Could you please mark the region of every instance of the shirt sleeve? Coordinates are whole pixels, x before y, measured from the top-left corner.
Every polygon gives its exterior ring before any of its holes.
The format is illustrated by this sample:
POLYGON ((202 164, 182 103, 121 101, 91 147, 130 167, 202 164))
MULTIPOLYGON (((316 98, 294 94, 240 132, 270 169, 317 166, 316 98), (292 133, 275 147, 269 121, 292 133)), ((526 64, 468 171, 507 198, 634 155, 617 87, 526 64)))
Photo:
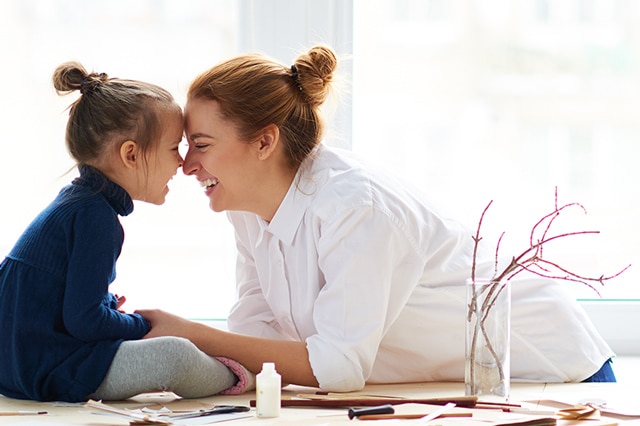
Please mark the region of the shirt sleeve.
POLYGON ((356 206, 329 218, 319 219, 320 237, 318 244, 319 267, 327 280, 314 305, 313 320, 318 332, 306 340, 313 371, 322 389, 336 391, 350 391, 362 388, 370 375, 382 338, 403 309, 416 286, 424 268, 424 262, 417 250, 417 243, 401 222, 387 211, 370 206, 356 206))
POLYGON ((66 278, 63 312, 64 324, 70 334, 79 339, 86 341, 93 341, 111 339, 137 339, 142 337, 150 330, 146 320, 138 314, 123 314, 113 306, 114 298, 108 291, 108 287, 115 277, 115 263, 120 253, 123 241, 123 231, 116 215, 104 206, 93 204, 77 212, 70 233, 68 250, 69 262, 66 278))

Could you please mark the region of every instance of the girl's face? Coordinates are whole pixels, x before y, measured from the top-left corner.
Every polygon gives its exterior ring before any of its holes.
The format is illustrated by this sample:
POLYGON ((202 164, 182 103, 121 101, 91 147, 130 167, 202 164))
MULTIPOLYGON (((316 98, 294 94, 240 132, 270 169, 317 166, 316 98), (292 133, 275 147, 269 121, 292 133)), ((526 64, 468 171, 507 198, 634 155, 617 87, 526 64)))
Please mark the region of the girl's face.
POLYGON ((217 212, 228 210, 242 210, 251 211, 256 198, 253 192, 257 191, 255 183, 258 178, 256 171, 256 155, 254 145, 241 139, 234 124, 223 117, 218 102, 204 99, 190 99, 185 106, 185 132, 189 147, 184 161, 183 170, 186 175, 194 175, 203 187, 210 201, 210 208, 217 212))
POLYGON ((141 178, 146 181, 139 199, 143 201, 158 205, 163 204, 169 189, 167 185, 169 181, 176 174, 177 170, 183 163, 183 159, 178 151, 179 145, 183 137, 183 118, 181 112, 177 110, 168 110, 160 113, 160 119, 164 127, 160 139, 156 144, 155 148, 151 149, 147 155, 146 168, 143 168, 141 178))

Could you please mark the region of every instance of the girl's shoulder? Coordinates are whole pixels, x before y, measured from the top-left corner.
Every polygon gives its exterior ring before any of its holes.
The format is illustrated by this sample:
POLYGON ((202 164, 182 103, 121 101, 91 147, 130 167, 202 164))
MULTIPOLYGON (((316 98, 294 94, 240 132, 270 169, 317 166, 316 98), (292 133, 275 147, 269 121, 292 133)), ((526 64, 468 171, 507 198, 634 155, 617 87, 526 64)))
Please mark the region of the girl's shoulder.
POLYGON ((80 222, 86 222, 87 226, 101 226, 119 223, 117 213, 107 200, 99 193, 89 188, 70 184, 62 188, 55 199, 38 215, 37 220, 41 221, 56 222, 60 227, 76 225, 80 222))

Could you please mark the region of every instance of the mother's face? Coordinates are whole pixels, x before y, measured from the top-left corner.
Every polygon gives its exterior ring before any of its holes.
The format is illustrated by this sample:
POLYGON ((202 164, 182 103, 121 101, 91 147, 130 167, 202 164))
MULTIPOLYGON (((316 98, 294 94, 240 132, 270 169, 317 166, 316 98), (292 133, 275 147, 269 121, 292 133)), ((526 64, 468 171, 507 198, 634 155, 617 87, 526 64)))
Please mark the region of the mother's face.
POLYGON ((210 200, 211 209, 218 212, 226 210, 251 210, 249 203, 254 198, 252 194, 256 186, 251 183, 258 177, 254 174, 256 158, 252 144, 240 139, 235 125, 223 116, 218 102, 204 99, 190 99, 185 106, 185 132, 189 147, 184 160, 183 169, 185 174, 195 176, 205 190, 205 194, 210 200))

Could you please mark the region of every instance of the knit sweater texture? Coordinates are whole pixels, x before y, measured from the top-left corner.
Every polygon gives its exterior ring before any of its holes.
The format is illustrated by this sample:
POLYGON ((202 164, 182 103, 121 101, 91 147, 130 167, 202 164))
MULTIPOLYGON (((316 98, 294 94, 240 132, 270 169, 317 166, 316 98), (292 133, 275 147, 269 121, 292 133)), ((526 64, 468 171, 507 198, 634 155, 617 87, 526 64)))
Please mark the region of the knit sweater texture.
POLYGON ((14 398, 44 401, 84 401, 102 383, 121 341, 141 338, 150 330, 147 321, 138 314, 125 314, 117 311, 117 300, 107 289, 116 277, 115 266, 122 249, 124 234, 118 215, 125 216, 133 212, 133 202, 127 192, 96 169, 88 166, 79 166, 80 176, 61 190, 53 202, 38 215, 25 231, 0 266, 0 394, 14 398))

